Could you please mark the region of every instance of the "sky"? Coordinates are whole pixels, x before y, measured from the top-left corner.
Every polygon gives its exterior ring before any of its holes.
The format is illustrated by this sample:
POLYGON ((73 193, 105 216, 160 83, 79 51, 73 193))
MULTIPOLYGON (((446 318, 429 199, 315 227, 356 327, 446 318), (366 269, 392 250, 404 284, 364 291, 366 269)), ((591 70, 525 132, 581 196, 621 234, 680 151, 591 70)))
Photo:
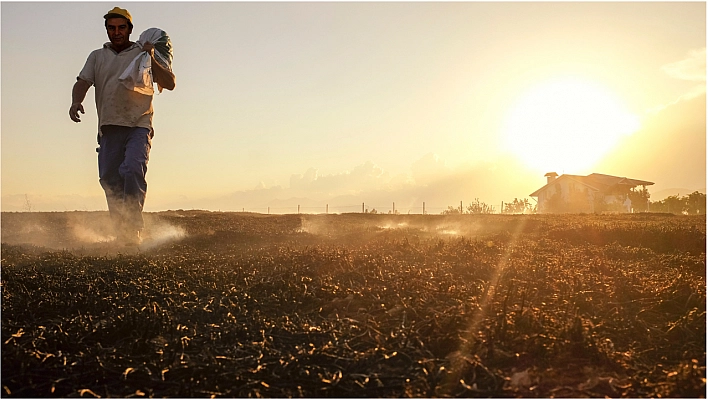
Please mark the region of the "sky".
POLYGON ((706 191, 706 6, 705 2, 183 2, 1 2, 1 210, 63 211, 108 209, 98 179, 96 145, 97 119, 92 87, 83 103, 86 113, 78 125, 68 118, 72 87, 89 53, 107 41, 102 15, 115 6, 128 8, 134 19, 133 41, 147 28, 160 27, 171 37, 177 88, 154 95, 154 136, 147 175, 148 194, 144 210, 193 209, 287 213, 356 212, 362 209, 407 213, 436 212, 478 200, 500 209, 502 203, 524 198, 545 184, 545 172, 582 175, 600 173, 655 182, 647 188, 656 197, 680 189, 706 191))

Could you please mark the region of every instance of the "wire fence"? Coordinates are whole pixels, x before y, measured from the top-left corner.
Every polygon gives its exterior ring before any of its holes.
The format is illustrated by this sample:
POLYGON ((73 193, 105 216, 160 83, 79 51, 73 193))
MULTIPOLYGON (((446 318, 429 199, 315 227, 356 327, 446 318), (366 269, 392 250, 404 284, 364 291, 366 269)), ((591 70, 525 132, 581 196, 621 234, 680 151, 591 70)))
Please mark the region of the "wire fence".
MULTIPOLYGON (((284 206, 246 207, 236 208, 238 211, 243 212, 267 214, 331 214, 354 213, 398 214, 417 214, 421 215, 430 214, 455 213, 455 212, 466 213, 470 213, 462 200, 458 206, 430 206, 423 202, 416 206, 397 206, 395 202, 387 204, 371 204, 364 202, 359 204, 341 205, 330 205, 330 204, 311 206, 296 205, 284 206)), ((488 205, 484 213, 501 213, 496 207, 488 205)), ((504 202, 502 202, 500 209, 504 209, 504 202)))

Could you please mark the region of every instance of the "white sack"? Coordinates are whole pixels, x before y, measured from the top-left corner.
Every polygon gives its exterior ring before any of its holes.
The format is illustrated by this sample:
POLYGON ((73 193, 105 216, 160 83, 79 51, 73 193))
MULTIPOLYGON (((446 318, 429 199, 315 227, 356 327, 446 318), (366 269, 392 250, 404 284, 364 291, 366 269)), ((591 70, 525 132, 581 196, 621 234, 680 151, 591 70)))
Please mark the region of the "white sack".
MULTIPOLYGON (((151 58, 148 52, 144 51, 134 58, 132 62, 120 76, 119 80, 127 88, 145 95, 153 95, 154 91, 152 74, 151 69, 151 58)), ((162 66, 171 71, 172 55, 172 48, 170 39, 164 31, 158 28, 150 28, 143 32, 136 43, 142 48, 145 43, 149 42, 153 44, 155 48, 154 54, 156 59, 162 66)), ((161 93, 162 87, 158 83, 158 88, 161 93)))

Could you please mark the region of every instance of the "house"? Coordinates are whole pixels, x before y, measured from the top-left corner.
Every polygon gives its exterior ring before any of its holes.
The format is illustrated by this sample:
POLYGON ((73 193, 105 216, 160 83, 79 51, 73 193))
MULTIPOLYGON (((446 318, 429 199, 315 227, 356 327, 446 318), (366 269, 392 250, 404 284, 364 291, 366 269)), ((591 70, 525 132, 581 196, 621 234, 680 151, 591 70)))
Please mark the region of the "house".
POLYGON ((630 198, 630 190, 639 186, 644 187, 655 184, 652 182, 594 173, 587 176, 571 175, 566 174, 559 176, 554 172, 545 174, 548 183, 528 196, 537 197, 537 213, 598 213, 607 211, 632 213, 632 204, 630 198))

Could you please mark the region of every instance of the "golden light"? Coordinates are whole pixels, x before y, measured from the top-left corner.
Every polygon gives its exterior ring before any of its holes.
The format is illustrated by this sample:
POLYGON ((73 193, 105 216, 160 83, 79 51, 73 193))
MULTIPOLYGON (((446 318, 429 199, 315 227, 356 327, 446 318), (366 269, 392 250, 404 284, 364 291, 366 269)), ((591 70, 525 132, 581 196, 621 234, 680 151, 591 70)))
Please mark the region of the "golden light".
POLYGON ((573 78, 564 78, 545 82, 534 87, 520 97, 510 110, 505 121, 502 133, 506 147, 530 167, 540 172, 549 172, 584 173, 615 147, 621 138, 638 130, 640 126, 639 118, 627 111, 623 104, 610 92, 591 82, 573 78))

